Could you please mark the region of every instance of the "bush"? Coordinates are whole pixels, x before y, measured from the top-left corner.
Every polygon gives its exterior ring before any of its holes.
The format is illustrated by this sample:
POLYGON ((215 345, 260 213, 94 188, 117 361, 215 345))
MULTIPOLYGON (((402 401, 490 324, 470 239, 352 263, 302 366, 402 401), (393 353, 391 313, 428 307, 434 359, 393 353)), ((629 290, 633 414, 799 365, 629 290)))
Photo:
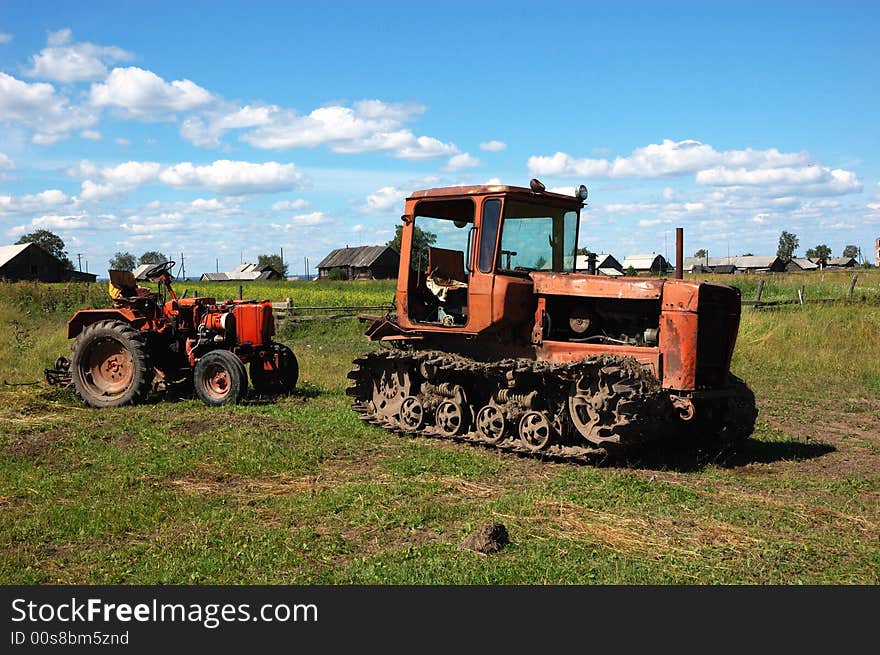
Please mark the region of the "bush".
POLYGON ((347 273, 343 268, 334 268, 330 270, 328 276, 329 280, 334 281, 341 281, 349 279, 347 273))

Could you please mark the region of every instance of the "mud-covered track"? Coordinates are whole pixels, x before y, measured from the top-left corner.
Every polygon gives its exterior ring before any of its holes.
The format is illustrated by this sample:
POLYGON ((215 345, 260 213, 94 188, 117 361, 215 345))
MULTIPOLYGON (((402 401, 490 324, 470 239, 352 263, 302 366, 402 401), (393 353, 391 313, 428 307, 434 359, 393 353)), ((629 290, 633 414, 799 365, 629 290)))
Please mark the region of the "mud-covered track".
POLYGON ((549 458, 593 462, 617 450, 678 433, 690 434, 697 429, 710 438, 724 435, 725 440, 748 436, 754 427, 754 396, 734 377, 731 396, 698 404, 700 421, 684 422, 670 395, 646 369, 630 358, 603 355, 560 364, 522 359, 483 362, 442 351, 391 349, 370 352, 357 359, 349 376, 353 384, 346 392, 353 397, 353 409, 366 421, 393 432, 466 442, 513 452, 549 458))

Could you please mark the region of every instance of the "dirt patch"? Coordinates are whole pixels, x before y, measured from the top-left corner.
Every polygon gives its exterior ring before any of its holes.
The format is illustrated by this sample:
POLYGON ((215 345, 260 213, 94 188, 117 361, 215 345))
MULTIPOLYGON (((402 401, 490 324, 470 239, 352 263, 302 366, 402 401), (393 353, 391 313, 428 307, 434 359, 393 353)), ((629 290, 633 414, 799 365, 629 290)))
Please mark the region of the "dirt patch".
POLYGON ((313 494, 328 483, 317 476, 295 477, 280 475, 258 478, 225 474, 210 473, 206 471, 167 480, 168 484, 184 493, 202 495, 223 494, 251 498, 263 498, 303 493, 313 494))
POLYGON ((596 510, 565 501, 537 500, 534 504, 535 515, 516 517, 496 514, 501 517, 513 520, 525 520, 532 524, 538 533, 566 539, 589 539, 599 541, 605 546, 615 551, 657 556, 671 552, 681 555, 699 556, 699 550, 708 547, 724 547, 749 548, 759 541, 742 529, 730 524, 714 521, 697 521, 628 516, 596 510))
POLYGON ((175 422, 168 428, 169 432, 189 437, 195 437, 205 433, 234 428, 243 428, 269 430, 274 430, 280 432, 286 432, 292 429, 292 424, 277 419, 264 417, 258 415, 232 414, 232 415, 196 417, 190 418, 175 422))
POLYGON ((500 523, 492 523, 472 532, 459 544, 459 548, 473 551, 482 554, 496 553, 503 549, 510 541, 506 527, 500 523))
POLYGON ((9 456, 19 459, 41 459, 48 455, 53 449, 55 444, 69 434, 69 430, 65 428, 52 428, 46 430, 30 429, 10 437, 4 449, 9 456))

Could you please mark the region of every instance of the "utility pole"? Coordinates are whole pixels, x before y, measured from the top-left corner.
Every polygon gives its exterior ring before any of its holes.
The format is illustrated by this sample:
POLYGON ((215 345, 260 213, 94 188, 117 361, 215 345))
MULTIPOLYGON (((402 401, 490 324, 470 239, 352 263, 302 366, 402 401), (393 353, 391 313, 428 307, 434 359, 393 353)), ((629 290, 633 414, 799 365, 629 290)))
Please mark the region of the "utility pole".
POLYGON ((220 273, 219 272, 219 258, 216 258, 215 260, 216 272, 220 273))
POLYGON ((186 279, 184 254, 185 253, 181 252, 180 257, 181 263, 178 278, 184 280, 186 279))
POLYGON ((81 272, 82 272, 82 253, 78 253, 76 254, 77 260, 77 270, 81 272))
POLYGON ((280 247, 280 251, 281 271, 279 271, 284 279, 286 276, 284 272, 284 258, 283 247, 280 247))

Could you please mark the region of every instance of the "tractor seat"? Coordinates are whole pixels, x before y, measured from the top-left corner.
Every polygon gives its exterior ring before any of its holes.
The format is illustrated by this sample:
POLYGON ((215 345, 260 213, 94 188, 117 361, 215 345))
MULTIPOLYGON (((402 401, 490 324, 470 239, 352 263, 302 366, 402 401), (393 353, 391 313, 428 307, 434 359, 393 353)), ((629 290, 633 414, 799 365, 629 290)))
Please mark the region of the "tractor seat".
POLYGON ((441 302, 446 302, 450 299, 450 295, 455 296, 459 290, 465 290, 468 286, 464 266, 464 255, 463 251, 429 247, 428 252, 427 274, 425 282, 427 287, 437 298, 441 302))
POLYGON ((153 292, 146 288, 138 286, 132 271, 116 270, 110 270, 109 274, 108 293, 115 304, 127 305, 140 303, 147 301, 155 300, 156 296, 153 292))

